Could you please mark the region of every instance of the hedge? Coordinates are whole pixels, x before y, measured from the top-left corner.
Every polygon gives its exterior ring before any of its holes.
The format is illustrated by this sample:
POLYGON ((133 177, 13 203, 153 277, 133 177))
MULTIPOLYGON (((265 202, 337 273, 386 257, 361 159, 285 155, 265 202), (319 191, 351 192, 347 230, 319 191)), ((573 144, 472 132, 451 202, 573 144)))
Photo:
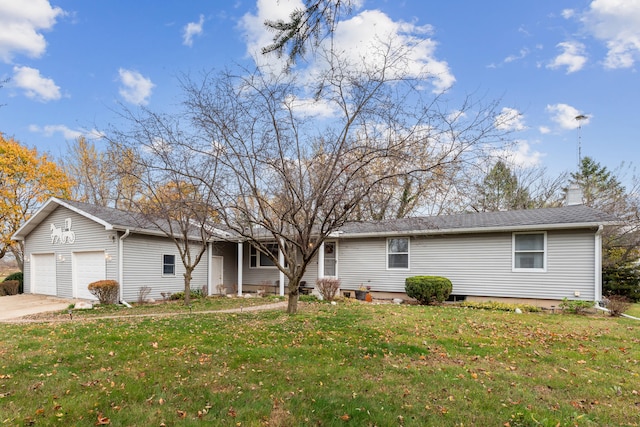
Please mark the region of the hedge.
POLYGON ((417 300, 420 304, 425 305, 444 302, 448 298, 452 291, 452 284, 450 280, 444 277, 434 276, 415 276, 406 278, 405 283, 405 290, 408 296, 417 300))

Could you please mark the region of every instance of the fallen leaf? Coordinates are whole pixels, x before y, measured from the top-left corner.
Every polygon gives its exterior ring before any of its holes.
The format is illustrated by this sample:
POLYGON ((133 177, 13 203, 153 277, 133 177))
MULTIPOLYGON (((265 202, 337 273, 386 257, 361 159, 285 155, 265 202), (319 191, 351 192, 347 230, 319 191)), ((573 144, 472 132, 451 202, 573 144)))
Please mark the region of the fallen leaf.
POLYGON ((185 411, 180 410, 176 410, 176 412, 179 418, 183 419, 186 418, 187 414, 185 411))
POLYGON ((340 419, 343 421, 348 421, 350 420, 350 416, 347 414, 345 414, 340 417, 340 419))
POLYGON ((103 417, 101 413, 100 412, 97 416, 97 420, 95 424, 96 426, 105 425, 109 425, 110 423, 110 419, 107 417, 103 417))

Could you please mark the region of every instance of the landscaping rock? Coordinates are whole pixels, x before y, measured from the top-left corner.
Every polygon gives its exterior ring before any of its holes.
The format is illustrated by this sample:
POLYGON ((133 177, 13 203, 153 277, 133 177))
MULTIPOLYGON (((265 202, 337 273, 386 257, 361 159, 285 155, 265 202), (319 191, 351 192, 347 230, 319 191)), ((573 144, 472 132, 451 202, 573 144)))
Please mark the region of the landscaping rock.
POLYGON ((84 310, 93 309, 93 304, 89 302, 86 302, 83 301, 76 303, 74 306, 75 309, 82 309, 84 310))

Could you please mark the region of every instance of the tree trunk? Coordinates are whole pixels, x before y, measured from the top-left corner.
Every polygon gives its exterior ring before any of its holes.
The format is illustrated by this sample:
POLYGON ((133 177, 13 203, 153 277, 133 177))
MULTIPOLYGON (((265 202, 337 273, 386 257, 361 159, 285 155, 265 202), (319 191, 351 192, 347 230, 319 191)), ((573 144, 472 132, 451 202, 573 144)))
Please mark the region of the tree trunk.
POLYGON ((288 286, 288 299, 287 314, 296 314, 298 305, 299 290, 300 278, 295 278, 290 280, 288 286))
POLYGON ((184 302, 187 307, 190 303, 190 283, 192 278, 191 274, 193 269, 187 268, 184 274, 184 302))

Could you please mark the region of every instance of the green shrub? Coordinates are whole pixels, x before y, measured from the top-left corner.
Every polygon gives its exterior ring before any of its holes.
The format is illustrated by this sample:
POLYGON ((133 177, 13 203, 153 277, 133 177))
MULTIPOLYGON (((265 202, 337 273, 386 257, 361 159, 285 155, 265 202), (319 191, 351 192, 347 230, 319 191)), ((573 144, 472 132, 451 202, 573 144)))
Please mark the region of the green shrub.
MULTIPOLYGON (((193 299, 197 299, 202 298, 207 296, 205 290, 202 289, 192 288, 190 290, 190 298, 193 299)), ((180 300, 184 300, 185 296, 184 290, 179 292, 173 293, 169 296, 169 300, 175 301, 180 300)))
POLYGON ((478 309, 492 310, 499 311, 508 311, 513 312, 517 307, 524 312, 538 312, 542 311, 541 308, 528 304, 515 304, 496 302, 495 301, 477 302, 466 301, 459 303, 459 307, 478 309))
POLYGON ((299 295, 299 301, 301 302, 305 302, 310 303, 319 302, 319 299, 314 295, 299 295))
POLYGON ((569 300, 565 297, 560 304, 560 308, 564 311, 575 314, 585 314, 589 308, 590 309, 594 307, 594 301, 576 300, 569 300))
POLYGON ((405 290, 408 296, 417 300, 420 304, 424 305, 444 302, 448 297, 452 291, 452 284, 450 280, 444 277, 432 276, 413 276, 405 279, 405 290))
POLYGON ((627 297, 631 302, 640 302, 640 265, 629 264, 624 266, 617 266, 607 267, 603 269, 603 293, 606 295, 619 295, 627 297))
POLYGON ((11 274, 4 279, 4 282, 11 281, 15 280, 19 282, 19 288, 18 293, 22 293, 24 292, 23 283, 23 272, 16 272, 11 274))
POLYGON ((93 282, 88 285, 88 290, 95 296, 96 296, 101 304, 114 304, 118 301, 119 291, 119 285, 117 281, 113 280, 101 280, 99 281, 93 282))

